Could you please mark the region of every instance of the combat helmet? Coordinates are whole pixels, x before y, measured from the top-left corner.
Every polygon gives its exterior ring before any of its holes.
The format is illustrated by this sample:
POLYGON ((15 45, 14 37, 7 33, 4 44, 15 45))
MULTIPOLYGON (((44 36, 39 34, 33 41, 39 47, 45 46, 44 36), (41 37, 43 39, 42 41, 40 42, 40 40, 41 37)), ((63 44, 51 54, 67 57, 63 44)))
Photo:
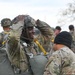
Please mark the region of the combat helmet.
POLYGON ((36 23, 34 19, 28 15, 25 15, 24 26, 29 27, 31 27, 34 26, 32 27, 36 26, 36 23))
POLYGON ((12 25, 13 29, 17 29, 18 31, 18 29, 23 27, 23 29, 27 29, 25 28, 30 27, 36 26, 36 22, 35 21, 31 16, 27 15, 19 15, 15 17, 12 21, 12 25))
POLYGON ((1 25, 2 27, 6 26, 10 26, 11 24, 11 20, 9 18, 5 18, 1 20, 1 25))

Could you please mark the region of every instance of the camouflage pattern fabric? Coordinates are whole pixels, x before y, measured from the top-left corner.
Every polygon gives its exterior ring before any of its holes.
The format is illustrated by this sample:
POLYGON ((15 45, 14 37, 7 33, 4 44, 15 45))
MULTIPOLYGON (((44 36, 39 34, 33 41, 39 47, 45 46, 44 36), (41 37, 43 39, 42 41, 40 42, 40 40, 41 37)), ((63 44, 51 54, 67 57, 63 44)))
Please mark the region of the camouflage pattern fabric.
MULTIPOLYGON (((24 49, 23 45, 21 45, 18 39, 14 37, 13 38, 13 34, 11 35, 9 35, 8 47, 7 51, 8 49, 8 54, 11 64, 17 68, 15 69, 20 69, 22 73, 28 70, 29 70, 29 66, 26 54, 24 50, 24 49)), ((30 58, 33 58, 33 56, 37 56, 35 55, 40 54, 40 50, 41 51, 37 45, 33 42, 32 41, 31 45, 29 44, 28 43, 26 47, 25 45, 25 50, 26 50, 28 55, 29 55, 30 58)), ((15 33, 14 34, 16 37, 15 33)), ((11 33, 10 32, 10 34, 11 34, 11 33)))
POLYGON ((10 31, 4 31, 0 33, 0 47, 5 47, 8 36, 10 31))
POLYGON ((20 36, 18 36, 18 33, 14 31, 11 31, 9 37, 8 36, 9 42, 8 40, 7 46, 8 50, 7 48, 8 52, 8 54, 10 61, 12 65, 15 65, 15 68, 19 68, 23 71, 27 70, 28 66, 27 65, 27 61, 25 53, 23 48, 21 44, 20 43, 20 36))
POLYGON ((45 70, 44 75, 75 75, 75 55, 69 48, 65 46, 66 47, 64 47, 57 51, 55 51, 49 59, 49 60, 45 68, 45 70))
MULTIPOLYGON (((8 55, 11 63, 14 67, 15 68, 17 68, 13 70, 16 72, 18 72, 15 70, 19 69, 21 73, 25 72, 29 72, 29 68, 30 68, 28 59, 27 55, 30 57, 28 58, 33 58, 34 56, 41 55, 41 51, 37 44, 33 41, 29 43, 26 43, 26 41, 20 39, 21 33, 19 30, 20 34, 18 33, 18 29, 13 29, 13 31, 11 31, 9 36, 8 37, 8 44, 7 42, 8 46, 7 44, 8 51, 8 55)), ((13 21, 13 25, 12 26, 17 24, 17 25, 21 26, 17 28, 24 27, 22 24, 29 26, 28 25, 30 26, 32 25, 38 28, 42 34, 44 42, 43 40, 43 43, 40 45, 44 45, 42 46, 48 49, 50 46, 49 47, 50 43, 49 41, 52 41, 50 40, 53 33, 53 32, 48 24, 46 24, 46 23, 39 20, 38 20, 36 24, 34 19, 30 17, 29 16, 30 15, 20 15, 16 17, 13 21), (29 19, 28 24, 25 23, 27 23, 27 19, 28 21, 29 19), (27 16, 29 17, 30 18, 27 18, 27 16), (46 44, 47 47, 45 47, 46 44), (48 41, 48 45, 47 43, 48 41), (37 27, 36 25, 37 24, 37 27), (31 19, 30 21, 31 18, 32 20, 31 19)))
POLYGON ((12 68, 11 64, 9 60, 8 53, 6 46, 7 45, 6 42, 8 41, 7 37, 8 39, 9 32, 3 31, 4 32, 0 33, 0 75, 14 75, 14 72, 12 68))
POLYGON ((9 18, 5 18, 1 20, 1 24, 2 28, 4 26, 11 26, 11 20, 9 18))
POLYGON ((70 31, 71 37, 72 35, 72 40, 73 40, 71 45, 71 49, 75 54, 75 31, 70 31))
POLYGON ((53 36, 53 31, 51 27, 45 22, 41 21, 38 19, 36 22, 37 26, 36 27, 40 30, 43 35, 49 38, 51 38, 52 34, 53 36), (49 34, 49 32, 50 32, 50 33, 49 34))
POLYGON ((52 44, 53 44, 51 40, 52 40, 52 36, 54 33, 52 28, 46 23, 42 21, 38 20, 36 21, 37 27, 41 32, 43 34, 39 34, 39 38, 38 38, 40 42, 44 48, 47 52, 51 52, 50 51, 52 48, 52 44))

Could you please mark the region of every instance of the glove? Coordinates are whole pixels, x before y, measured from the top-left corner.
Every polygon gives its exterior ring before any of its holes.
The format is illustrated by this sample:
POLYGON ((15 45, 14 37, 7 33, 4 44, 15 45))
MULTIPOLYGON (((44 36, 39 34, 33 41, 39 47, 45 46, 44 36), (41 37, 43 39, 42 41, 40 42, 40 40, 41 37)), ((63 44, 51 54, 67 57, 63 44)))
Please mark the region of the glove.
POLYGON ((18 31, 12 30, 14 31, 10 31, 9 34, 8 39, 11 40, 16 41, 20 41, 20 35, 21 35, 18 31))

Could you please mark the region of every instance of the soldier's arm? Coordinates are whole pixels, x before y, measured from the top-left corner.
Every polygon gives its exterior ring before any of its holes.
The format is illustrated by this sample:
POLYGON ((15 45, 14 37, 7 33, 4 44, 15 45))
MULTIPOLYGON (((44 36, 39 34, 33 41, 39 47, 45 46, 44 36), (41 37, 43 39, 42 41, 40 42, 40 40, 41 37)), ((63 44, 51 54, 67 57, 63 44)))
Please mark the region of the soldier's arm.
POLYGON ((61 63, 61 59, 62 58, 58 57, 58 55, 54 55, 50 57, 45 69, 44 75, 60 75, 60 73, 61 67, 60 69, 61 63))
POLYGON ((8 45, 9 49, 8 47, 10 54, 15 54, 13 53, 18 52, 19 45, 20 39, 20 35, 16 32, 18 31, 11 31, 9 34, 8 39, 8 43, 9 47, 8 45))
POLYGON ((46 23, 42 21, 38 20, 36 22, 37 26, 36 27, 40 30, 42 34, 48 38, 51 38, 52 34, 53 36, 53 31, 51 27, 46 23))

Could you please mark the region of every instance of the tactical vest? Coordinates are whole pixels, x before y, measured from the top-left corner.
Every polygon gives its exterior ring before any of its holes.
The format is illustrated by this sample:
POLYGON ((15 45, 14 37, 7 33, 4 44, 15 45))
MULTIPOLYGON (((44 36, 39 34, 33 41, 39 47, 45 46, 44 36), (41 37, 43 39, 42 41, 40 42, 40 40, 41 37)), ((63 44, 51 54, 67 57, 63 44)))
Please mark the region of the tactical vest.
POLYGON ((39 52, 39 47, 35 44, 34 43, 34 42, 29 46, 28 46, 27 42, 26 44, 24 40, 23 42, 25 43, 21 43, 21 40, 19 41, 14 40, 14 38, 10 38, 10 40, 8 42, 9 46, 8 45, 9 49, 8 52, 9 50, 9 54, 10 60, 15 69, 16 66, 17 70, 16 68, 15 73, 17 72, 17 73, 29 75, 43 75, 45 66, 47 62, 47 60, 46 56, 45 56, 41 54, 41 49, 39 52), (28 63, 26 63, 26 61, 28 58, 28 63), (25 66, 26 64, 28 67, 27 69, 25 66), (12 47, 9 47, 10 45, 12 47), (17 71, 18 69, 19 71, 20 72, 17 71), (25 68, 24 70, 22 69, 25 68), (37 55, 36 53, 37 51, 37 55), (26 54, 26 58, 25 56, 26 54), (23 47, 20 47, 21 46, 23 47), (29 51, 31 52, 28 52, 29 51))
POLYGON ((48 60, 47 60, 46 56, 45 56, 41 54, 34 55, 31 53, 27 53, 26 49, 27 50, 26 48, 28 47, 25 47, 25 44, 24 46, 25 50, 25 51, 27 55, 30 66, 31 69, 33 73, 33 75, 43 75, 45 67, 46 64, 48 60))

